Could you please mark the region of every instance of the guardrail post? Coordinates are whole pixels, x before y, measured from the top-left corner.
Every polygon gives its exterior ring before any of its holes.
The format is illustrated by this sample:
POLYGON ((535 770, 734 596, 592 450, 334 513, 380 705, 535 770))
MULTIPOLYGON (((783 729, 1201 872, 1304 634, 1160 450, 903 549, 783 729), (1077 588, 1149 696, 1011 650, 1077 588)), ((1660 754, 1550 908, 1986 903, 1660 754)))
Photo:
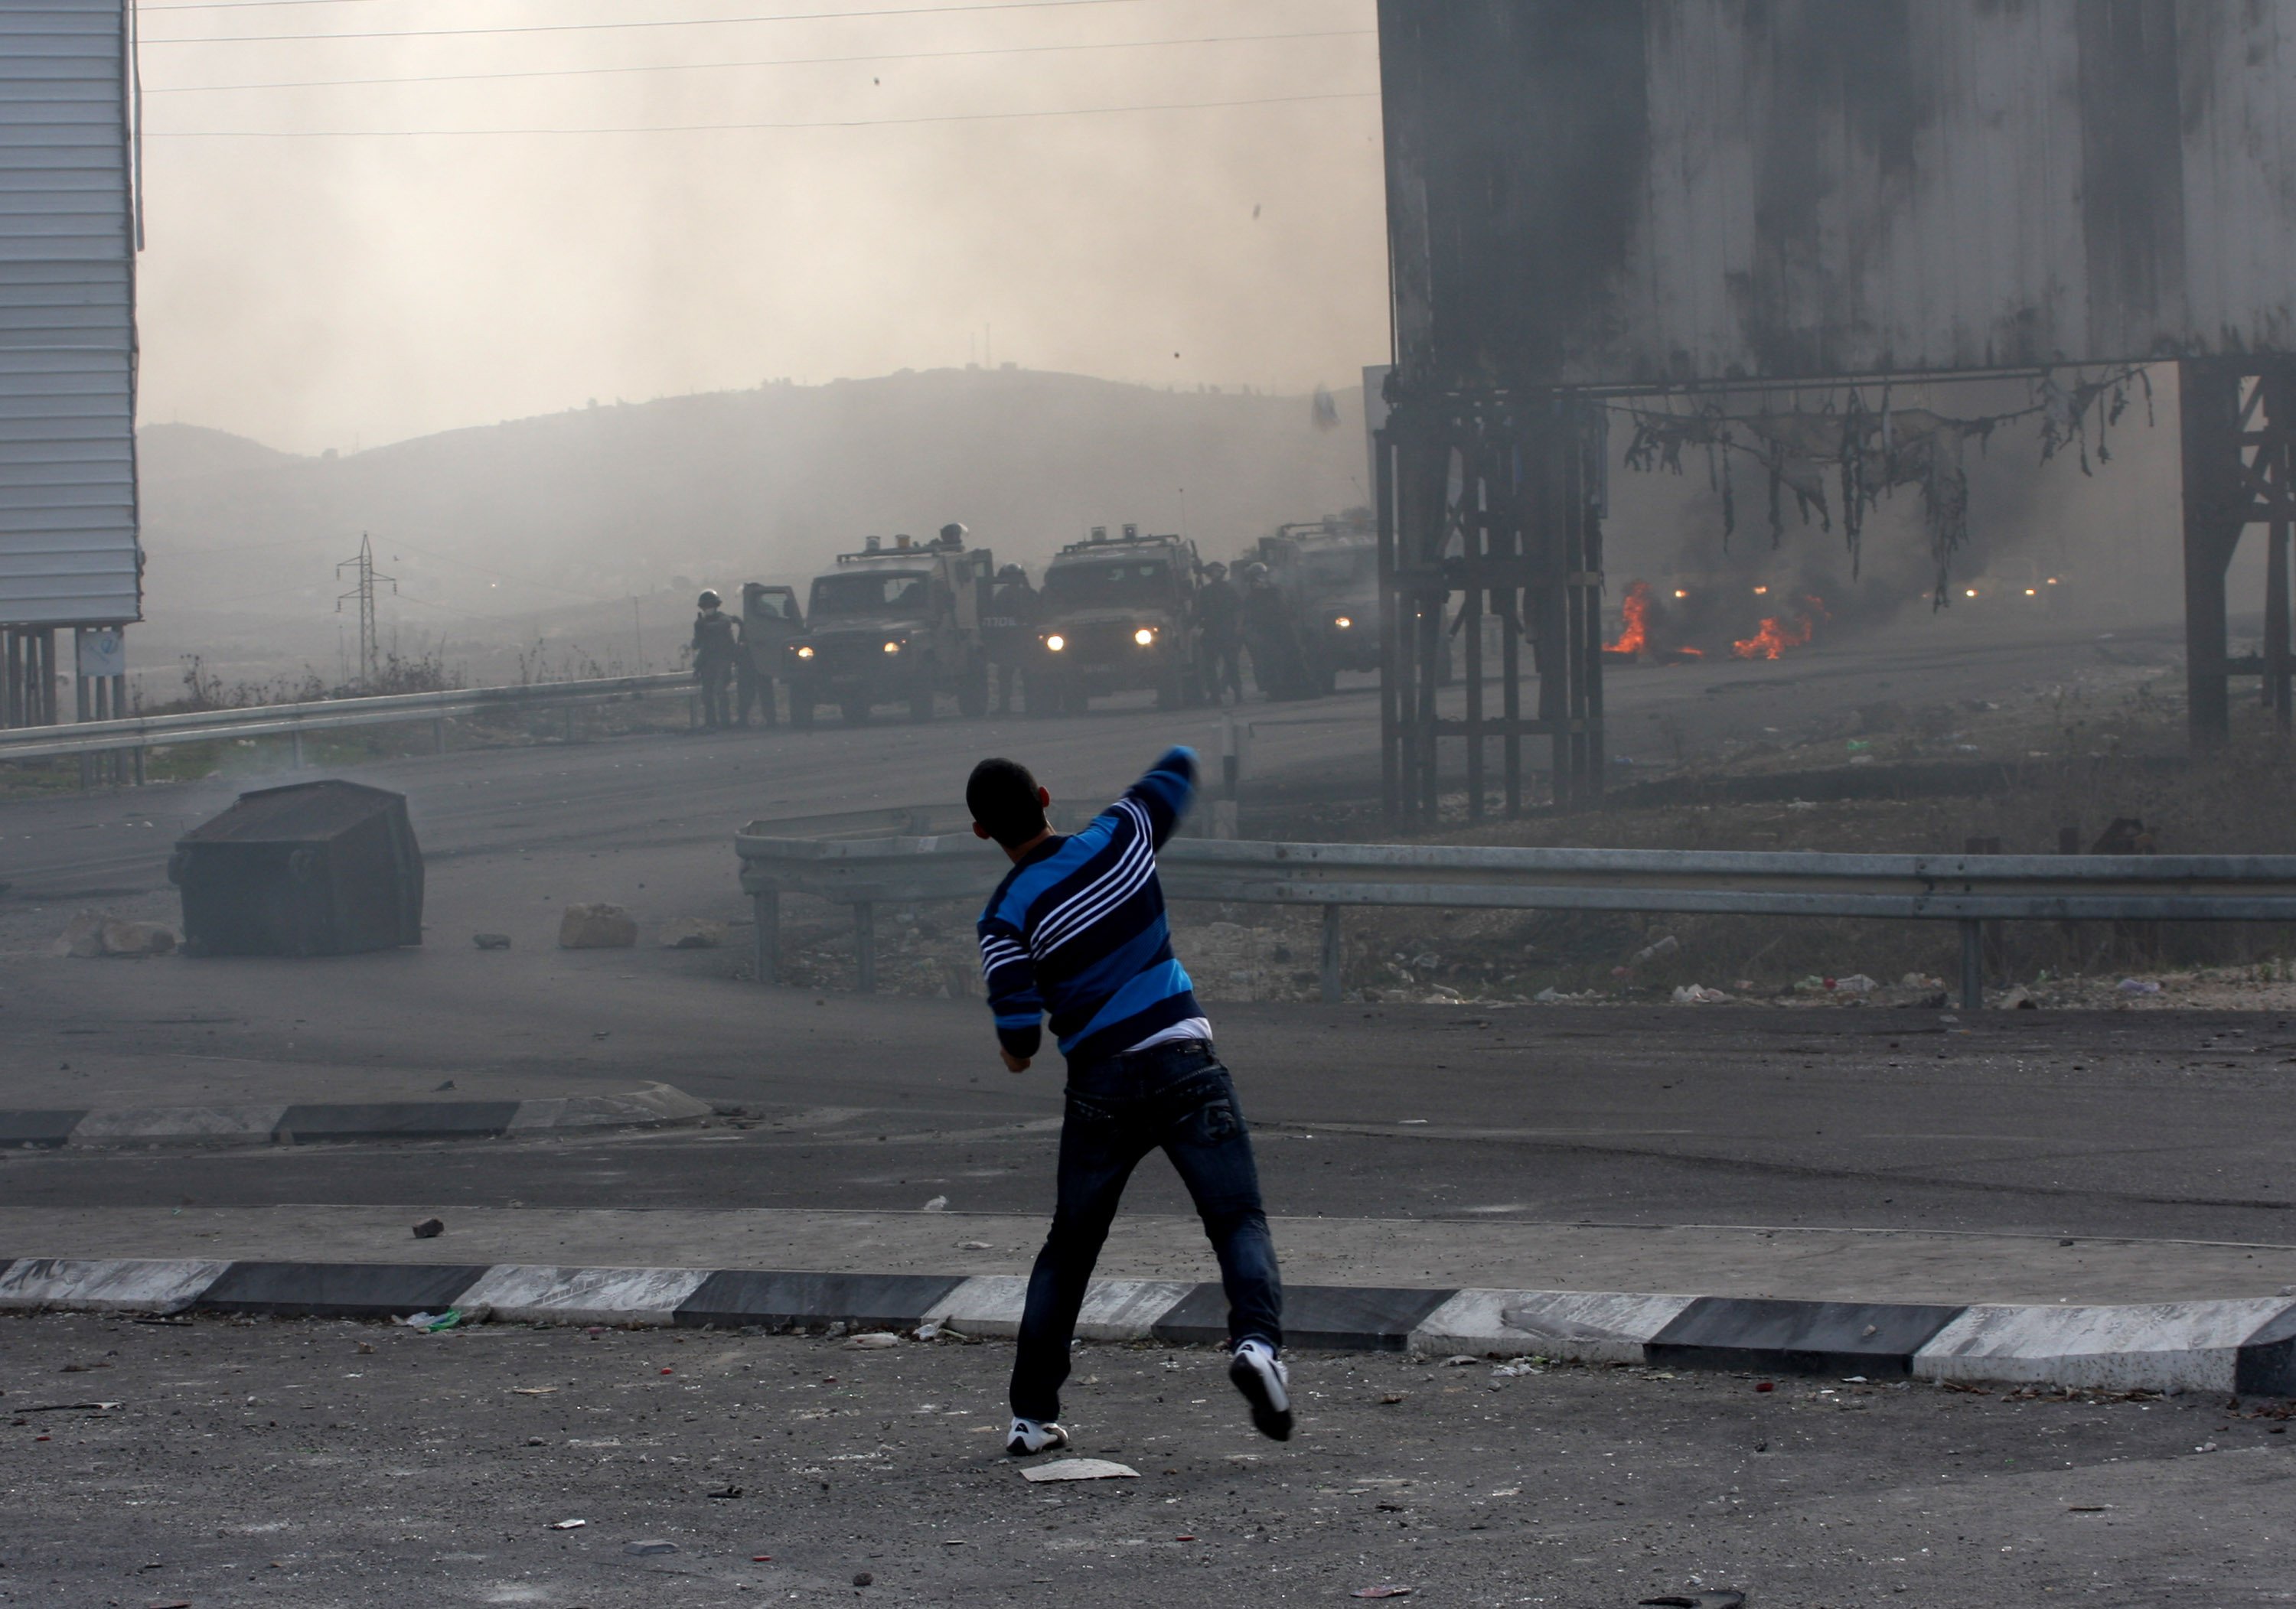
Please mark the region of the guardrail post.
POLYGON ((1983 921, 1977 919, 1962 919, 1959 923, 1961 936, 1961 1001, 1963 1009, 1969 1011, 1981 1010, 1983 1003, 1983 921))
POLYGON ((765 890, 753 894, 753 949, 755 978, 761 984, 771 984, 779 983, 780 894, 778 890, 765 890))
POLYGON ((1327 904, 1323 907, 1322 927, 1320 996, 1324 1004, 1338 1004, 1341 1000, 1342 949, 1340 905, 1327 904))
POLYGON ((298 770, 303 769, 305 765, 305 747, 302 729, 299 724, 291 732, 291 768, 298 770))
POLYGON ((139 788, 146 785, 147 748, 140 746, 133 749, 133 764, 134 785, 139 788))
POLYGON ((859 902, 854 906, 855 915, 857 960, 857 984, 860 992, 874 992, 876 982, 873 903, 859 902))
POLYGON ((447 749, 447 724, 445 717, 435 717, 432 723, 432 739, 434 754, 443 755, 447 749))

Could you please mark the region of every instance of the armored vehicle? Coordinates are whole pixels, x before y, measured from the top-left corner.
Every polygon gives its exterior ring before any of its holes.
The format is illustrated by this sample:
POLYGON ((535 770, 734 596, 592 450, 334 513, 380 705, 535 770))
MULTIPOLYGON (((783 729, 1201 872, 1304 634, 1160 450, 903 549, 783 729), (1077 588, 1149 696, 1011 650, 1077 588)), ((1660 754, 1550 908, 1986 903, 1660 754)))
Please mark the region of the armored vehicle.
POLYGON ((1044 572, 1036 634, 1040 651, 1027 684, 1032 713, 1047 702, 1054 713, 1082 713, 1091 698, 1134 689, 1152 689, 1160 708, 1177 708, 1199 698, 1198 649, 1192 624, 1199 568, 1194 544, 1175 535, 1148 535, 1128 524, 1118 537, 1095 527, 1088 540, 1063 547, 1044 572))
POLYGON ((962 715, 980 717, 988 708, 988 663, 980 625, 996 566, 989 549, 965 547, 964 527, 953 526, 921 544, 902 535, 888 545, 872 536, 863 551, 838 555, 834 568, 812 581, 804 632, 789 641, 783 664, 790 684, 791 721, 810 726, 820 706, 835 704, 849 724, 863 724, 879 705, 901 704, 916 722, 932 720, 939 694, 952 694, 962 715))
POLYGON ((1330 693, 1338 670, 1371 671, 1381 666, 1376 533, 1370 527, 1346 520, 1330 519, 1283 526, 1259 542, 1258 556, 1283 600, 1284 619, 1276 629, 1254 633, 1247 624, 1247 646, 1253 661, 1255 679, 1272 697, 1307 697, 1330 693))

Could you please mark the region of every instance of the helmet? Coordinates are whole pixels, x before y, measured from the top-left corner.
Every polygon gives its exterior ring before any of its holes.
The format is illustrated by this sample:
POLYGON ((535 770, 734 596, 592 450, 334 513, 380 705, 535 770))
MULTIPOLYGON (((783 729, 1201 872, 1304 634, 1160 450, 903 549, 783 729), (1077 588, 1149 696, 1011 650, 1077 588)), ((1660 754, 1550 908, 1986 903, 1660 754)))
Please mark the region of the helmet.
POLYGON ((706 589, 701 592, 698 600, 698 607, 706 609, 719 607, 722 601, 719 595, 715 590, 706 589))
POLYGON ((1015 563, 1004 565, 998 572, 996 578, 999 582, 1024 582, 1026 578, 1023 568, 1015 563))
POLYGON ((1245 566, 1242 573, 1247 580, 1255 582, 1267 579, 1269 573, 1268 567, 1263 562, 1254 561, 1245 566))
POLYGON ((961 546, 969 534, 968 527, 960 522, 952 522, 940 527, 938 537, 943 545, 953 546, 961 546))
POLYGON ((743 584, 742 592, 745 598, 760 595, 767 590, 765 584, 753 581, 743 584))
POLYGON ((1214 561, 1204 566, 1204 572, 1208 576, 1217 579, 1225 577, 1227 567, 1223 562, 1214 561))

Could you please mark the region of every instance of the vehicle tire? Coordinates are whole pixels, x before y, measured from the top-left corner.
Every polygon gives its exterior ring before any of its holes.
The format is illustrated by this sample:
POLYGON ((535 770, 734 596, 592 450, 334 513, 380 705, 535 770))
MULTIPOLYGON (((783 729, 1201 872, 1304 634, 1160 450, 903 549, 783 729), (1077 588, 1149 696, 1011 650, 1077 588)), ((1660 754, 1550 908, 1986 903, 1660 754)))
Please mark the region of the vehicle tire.
POLYGON ((865 726, 870 723, 872 706, 865 699, 843 702, 840 706, 841 716, 845 724, 851 727, 865 726))
POLYGON ((928 680, 912 690, 908 701, 911 718, 915 723, 926 723, 933 720, 935 714, 935 691, 931 682, 928 680))
POLYGON ((980 719, 988 715, 990 703, 989 674, 987 666, 978 666, 960 678, 957 698, 960 714, 968 719, 980 719))
POLYGON ((790 718, 792 725, 800 730, 811 730, 815 723, 816 704, 810 695, 801 695, 793 689, 790 697, 790 718))

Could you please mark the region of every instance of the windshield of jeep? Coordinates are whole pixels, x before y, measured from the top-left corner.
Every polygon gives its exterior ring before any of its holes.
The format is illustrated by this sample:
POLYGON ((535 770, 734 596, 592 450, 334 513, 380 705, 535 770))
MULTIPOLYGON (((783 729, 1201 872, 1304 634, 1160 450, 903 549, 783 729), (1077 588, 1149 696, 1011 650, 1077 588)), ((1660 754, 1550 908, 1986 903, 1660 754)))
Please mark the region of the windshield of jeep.
POLYGON ((1366 587, 1376 581, 1376 549, 1366 544, 1304 549, 1300 555, 1300 571, 1306 584, 1317 592, 1337 593, 1357 587, 1366 587))
POLYGON ((1047 609, 1168 606, 1172 598, 1171 567, 1166 559, 1130 558, 1103 559, 1095 559, 1059 562, 1046 571, 1041 596, 1047 609))
POLYGON ((816 578, 812 584, 808 617, 816 621, 827 618, 895 615, 922 617, 927 611, 930 576, 923 571, 871 571, 834 573, 816 578))

